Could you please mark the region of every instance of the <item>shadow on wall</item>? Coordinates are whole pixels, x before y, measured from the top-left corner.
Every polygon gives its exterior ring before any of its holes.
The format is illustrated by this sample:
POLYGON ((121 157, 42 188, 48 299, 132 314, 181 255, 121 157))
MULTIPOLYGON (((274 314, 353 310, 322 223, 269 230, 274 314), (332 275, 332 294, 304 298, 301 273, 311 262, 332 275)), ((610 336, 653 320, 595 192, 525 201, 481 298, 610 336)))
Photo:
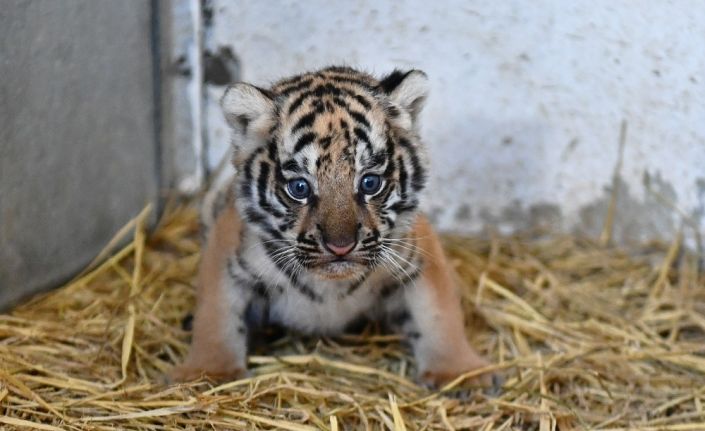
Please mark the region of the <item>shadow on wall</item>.
POLYGON ((445 131, 433 131, 449 141, 444 147, 454 147, 452 151, 435 151, 436 143, 426 140, 432 162, 427 211, 431 219, 443 229, 453 229, 461 226, 463 231, 486 231, 494 229, 504 233, 535 228, 562 228, 563 214, 558 200, 550 195, 555 175, 551 169, 555 164, 555 155, 547 151, 545 143, 553 139, 553 131, 549 124, 530 120, 519 120, 504 122, 478 117, 469 118, 464 121, 452 123, 444 122, 435 109, 423 122, 422 131, 434 124, 441 124, 445 131), (471 137, 459 142, 453 142, 454 136, 471 137), (459 157, 465 161, 460 167, 456 161, 459 157), (457 166, 449 170, 447 166, 457 166))
MULTIPOLYGON (((612 239, 617 243, 624 244, 641 242, 653 239, 671 239, 681 223, 690 224, 697 232, 698 222, 705 213, 705 179, 699 178, 695 184, 699 205, 688 214, 680 214, 676 189, 658 173, 652 174, 645 170, 641 182, 643 189, 635 190, 619 174, 614 181, 611 176, 598 177, 591 171, 592 167, 579 153, 581 144, 577 138, 566 140, 563 148, 547 148, 546 142, 556 141, 556 129, 549 124, 532 121, 495 122, 482 118, 471 118, 461 123, 443 125, 450 131, 449 136, 473 136, 471 140, 456 146, 456 151, 439 154, 433 152, 433 143, 428 143, 433 165, 430 197, 428 212, 432 220, 442 228, 462 227, 463 232, 492 232, 507 233, 530 230, 568 230, 580 235, 598 238, 604 227, 613 191, 616 195, 612 239), (448 170, 458 156, 467 161, 460 169, 448 170), (600 187, 602 193, 594 198, 594 193, 580 192, 600 187), (562 183, 563 178, 569 178, 573 188, 565 188, 562 183)), ((439 119, 431 118, 424 124, 433 124, 439 119)))
POLYGON ((575 228, 576 232, 594 237, 598 236, 603 227, 611 198, 612 193, 616 192, 617 203, 614 216, 613 239, 618 243, 642 242, 650 239, 661 238, 670 238, 674 236, 676 223, 674 211, 669 205, 677 201, 677 195, 673 186, 665 181, 658 175, 652 178, 649 174, 645 172, 643 181, 644 187, 644 199, 640 200, 634 196, 626 182, 619 176, 614 184, 604 187, 603 196, 594 202, 583 207, 580 211, 580 217, 581 225, 575 228))

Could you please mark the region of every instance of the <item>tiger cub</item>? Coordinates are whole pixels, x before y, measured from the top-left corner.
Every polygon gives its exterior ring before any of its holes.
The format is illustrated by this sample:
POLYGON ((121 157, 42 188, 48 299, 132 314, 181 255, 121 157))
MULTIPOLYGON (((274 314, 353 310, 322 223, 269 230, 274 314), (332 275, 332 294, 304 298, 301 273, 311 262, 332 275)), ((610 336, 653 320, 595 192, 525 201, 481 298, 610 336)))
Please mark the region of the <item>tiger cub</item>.
POLYGON ((246 373, 248 332, 270 322, 310 334, 338 334, 362 317, 377 320, 405 336, 413 350, 421 383, 439 385, 463 373, 488 364, 468 343, 452 269, 428 220, 418 210, 420 196, 427 179, 427 158, 418 134, 418 117, 428 92, 427 76, 421 71, 395 72, 381 79, 347 67, 331 67, 281 80, 267 90, 240 82, 229 87, 220 101, 233 135, 233 162, 236 172, 211 220, 197 280, 197 307, 194 315, 192 347, 184 363, 171 371, 172 380, 189 380, 204 375, 220 380, 240 378, 246 373))

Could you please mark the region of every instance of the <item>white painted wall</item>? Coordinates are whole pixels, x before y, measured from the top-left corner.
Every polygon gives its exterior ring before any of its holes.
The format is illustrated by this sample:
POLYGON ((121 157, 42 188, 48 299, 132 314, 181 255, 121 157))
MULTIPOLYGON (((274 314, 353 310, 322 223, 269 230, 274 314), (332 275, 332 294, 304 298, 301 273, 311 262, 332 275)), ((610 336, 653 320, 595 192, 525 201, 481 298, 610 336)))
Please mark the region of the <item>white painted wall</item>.
MULTIPOLYGON (((471 1, 300 1, 214 0, 214 23, 205 40, 208 47, 230 46, 241 59, 243 79, 263 86, 280 77, 331 64, 344 63, 382 74, 395 67, 423 69, 432 81, 432 93, 423 116, 422 134, 432 151, 432 180, 428 209, 442 228, 475 231, 490 221, 504 230, 525 227, 532 214, 547 215, 564 229, 596 230, 604 212, 606 191, 617 158, 620 121, 628 121, 628 133, 621 175, 628 189, 621 190, 617 234, 627 238, 669 235, 675 215, 645 191, 643 177, 648 174, 659 191, 703 226, 705 204, 705 3, 700 0, 658 1, 471 1)), ((211 165, 217 161, 227 145, 227 131, 215 103, 223 88, 210 87, 208 109, 211 165)))

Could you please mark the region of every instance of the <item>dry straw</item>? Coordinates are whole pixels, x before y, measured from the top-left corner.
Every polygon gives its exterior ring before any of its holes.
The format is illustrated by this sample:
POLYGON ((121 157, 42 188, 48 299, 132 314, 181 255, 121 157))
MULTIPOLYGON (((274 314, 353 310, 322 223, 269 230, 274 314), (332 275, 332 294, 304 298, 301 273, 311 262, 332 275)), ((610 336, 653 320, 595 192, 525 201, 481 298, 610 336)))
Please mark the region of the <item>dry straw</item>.
POLYGON ((670 244, 652 243, 627 252, 594 241, 567 236, 495 237, 490 239, 446 238, 446 247, 460 273, 471 342, 497 365, 490 368, 505 375, 505 383, 499 394, 489 395, 477 388, 468 388, 465 375, 438 392, 422 388, 413 383, 414 361, 396 337, 380 334, 370 327, 363 334, 320 340, 290 334, 253 353, 250 359, 252 377, 218 386, 205 381, 173 386, 163 384, 162 376, 185 355, 190 335, 180 325, 193 306, 193 280, 200 249, 195 211, 188 205, 171 205, 152 234, 145 235, 146 211, 121 231, 112 248, 128 235, 128 245, 103 254, 88 270, 62 288, 36 298, 0 317, 0 426, 9 429, 132 429, 340 430, 349 429, 428 430, 590 429, 705 430, 705 280, 696 256, 684 249, 680 235, 670 244))

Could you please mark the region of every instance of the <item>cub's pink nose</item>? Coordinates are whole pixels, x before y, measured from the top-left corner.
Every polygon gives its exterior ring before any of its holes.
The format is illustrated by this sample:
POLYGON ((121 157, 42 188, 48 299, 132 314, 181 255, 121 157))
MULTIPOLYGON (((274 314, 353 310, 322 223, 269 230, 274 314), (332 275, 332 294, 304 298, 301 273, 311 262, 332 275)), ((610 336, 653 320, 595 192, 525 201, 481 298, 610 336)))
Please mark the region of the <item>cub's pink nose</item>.
POLYGON ((333 253, 338 256, 343 256, 347 254, 355 247, 356 243, 352 242, 348 244, 343 246, 339 246, 331 243, 326 242, 326 247, 333 253))

